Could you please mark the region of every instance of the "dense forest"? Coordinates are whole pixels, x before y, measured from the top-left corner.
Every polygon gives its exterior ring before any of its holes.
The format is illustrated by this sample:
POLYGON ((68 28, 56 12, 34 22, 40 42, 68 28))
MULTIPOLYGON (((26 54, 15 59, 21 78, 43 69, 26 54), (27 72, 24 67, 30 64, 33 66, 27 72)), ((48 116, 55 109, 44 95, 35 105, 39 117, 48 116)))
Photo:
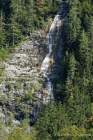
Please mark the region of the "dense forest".
POLYGON ((45 23, 55 15, 53 14, 57 11, 57 7, 55 6, 59 3, 57 1, 39 0, 5 0, 1 0, 0 3, 0 38, 0 46, 6 47, 13 46, 19 42, 22 39, 28 35, 29 36, 31 32, 32 32, 37 29, 46 29, 45 25, 46 25, 45 23))
MULTIPOLYGON (((28 126, 28 122, 25 118, 20 127, 15 128, 9 135, 3 129, 4 125, 1 121, 0 128, 0 138, 3 140, 92 140, 93 138, 93 78, 93 19, 93 0, 62 0, 64 1, 55 0, 0 0, 0 12, 1 16, 0 21, 0 53, 2 58, 3 53, 10 47, 15 47, 20 42, 26 38, 31 35, 31 33, 37 30, 43 30, 48 33, 50 25, 59 8, 60 4, 65 3, 68 8, 67 14, 64 19, 64 23, 61 30, 60 29, 62 41, 62 53, 61 51, 62 58, 59 62, 60 67, 58 67, 53 75, 52 81, 53 85, 54 93, 55 100, 46 105, 44 105, 35 124, 34 124, 33 128, 29 134, 26 130, 28 126)), ((53 49, 54 52, 58 48, 59 42, 58 42, 55 49, 53 49)))

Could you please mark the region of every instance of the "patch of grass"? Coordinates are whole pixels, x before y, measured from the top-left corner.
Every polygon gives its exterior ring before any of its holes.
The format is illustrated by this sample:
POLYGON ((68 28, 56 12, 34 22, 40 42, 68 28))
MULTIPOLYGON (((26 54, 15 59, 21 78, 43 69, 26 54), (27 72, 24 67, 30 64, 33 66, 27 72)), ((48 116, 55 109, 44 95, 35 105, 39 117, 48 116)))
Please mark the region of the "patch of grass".
POLYGON ((0 78, 2 76, 4 69, 0 69, 0 78))
MULTIPOLYGON (((3 63, 3 61, 4 61, 8 58, 11 53, 11 49, 7 48, 0 48, 0 60, 1 64, 0 65, 4 64, 3 63)), ((4 70, 3 66, 0 66, 0 77, 2 77, 4 70)), ((0 83, 2 81, 0 78, 0 83)))
POLYGON ((4 48, 0 48, 0 61, 2 61, 6 59, 8 57, 9 53, 9 49, 4 48))
POLYGON ((16 50, 14 49, 17 48, 21 46, 21 44, 24 44, 22 43, 30 39, 27 38, 26 37, 22 38, 22 39, 19 43, 14 45, 15 46, 9 46, 8 48, 4 47, 6 48, 2 47, 4 48, 0 48, 0 61, 5 61, 10 55, 12 53, 16 50))

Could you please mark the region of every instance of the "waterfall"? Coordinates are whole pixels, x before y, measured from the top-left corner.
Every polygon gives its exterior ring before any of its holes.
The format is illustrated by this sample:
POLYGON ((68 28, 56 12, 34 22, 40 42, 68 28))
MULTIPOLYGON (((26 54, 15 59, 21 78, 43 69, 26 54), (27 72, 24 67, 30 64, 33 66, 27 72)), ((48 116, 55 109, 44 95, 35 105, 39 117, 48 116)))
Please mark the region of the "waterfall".
POLYGON ((59 27, 60 27, 62 23, 62 19, 59 17, 61 16, 60 13, 56 15, 54 19, 54 21, 53 21, 48 34, 47 36, 48 42, 48 53, 42 63, 41 68, 41 72, 44 77, 45 79, 46 77, 46 88, 48 93, 46 94, 48 94, 47 97, 44 98, 44 103, 46 103, 52 99, 53 99, 53 88, 51 80, 49 76, 49 69, 51 66, 50 67, 51 63, 51 58, 53 51, 53 45, 55 45, 55 43, 54 36, 55 36, 58 31, 59 33, 59 27))
MULTIPOLYGON (((41 73, 45 79, 45 90, 43 92, 43 96, 44 94, 43 99, 43 103, 46 104, 50 101, 52 101, 54 99, 53 94, 53 87, 49 74, 50 74, 49 70, 51 66, 51 58, 53 51, 53 45, 55 45, 55 42, 54 35, 56 36, 60 31, 59 32, 59 28, 61 25, 61 19, 59 14, 57 14, 54 19, 54 21, 53 21, 48 34, 47 36, 48 42, 48 53, 43 61, 41 65, 41 73)), ((39 101, 37 101, 37 102, 34 106, 32 110, 31 117, 32 115, 31 119, 32 117, 32 125, 35 123, 38 117, 38 114, 40 110, 41 106, 39 103, 39 101)))

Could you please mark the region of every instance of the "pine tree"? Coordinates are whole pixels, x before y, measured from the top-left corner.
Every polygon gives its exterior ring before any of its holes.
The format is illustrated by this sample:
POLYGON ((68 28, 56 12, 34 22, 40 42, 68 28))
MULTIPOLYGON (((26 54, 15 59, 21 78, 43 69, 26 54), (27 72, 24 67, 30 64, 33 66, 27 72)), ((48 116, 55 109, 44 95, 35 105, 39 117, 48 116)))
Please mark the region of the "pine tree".
POLYGON ((3 14, 1 10, 0 12, 1 15, 0 20, 0 48, 5 46, 5 43, 6 39, 4 25, 5 27, 4 23, 3 14))
POLYGON ((60 138, 62 134, 61 133, 62 128, 67 127, 69 125, 69 121, 67 115, 67 114, 64 109, 62 105, 59 103, 58 105, 54 104, 47 105, 47 108, 46 106, 43 112, 42 112, 38 121, 36 125, 37 125, 36 127, 38 131, 39 132, 37 138, 38 136, 38 140, 48 139, 52 139, 55 140, 59 138, 59 136, 60 138))
POLYGON ((69 9, 70 7, 67 19, 65 23, 65 29, 64 29, 66 33, 66 36, 68 44, 71 43, 75 42, 76 41, 78 36, 80 32, 81 24, 80 17, 77 15, 79 15, 79 11, 80 5, 79 0, 74 0, 76 1, 69 1, 69 9))
POLYGON ((73 96, 75 91, 75 87, 74 89, 75 85, 75 80, 76 66, 76 62, 74 54, 70 54, 69 57, 69 62, 68 66, 69 64, 68 71, 68 72, 66 80, 66 92, 69 96, 73 96))
POLYGON ((72 122, 72 125, 77 125, 75 126, 81 127, 81 126, 85 127, 87 118, 90 116, 91 116, 91 104, 89 96, 85 94, 83 90, 81 90, 76 84, 74 87, 74 92, 73 96, 69 96, 71 97, 69 98, 67 104, 66 102, 66 107, 70 121, 72 122))
POLYGON ((79 48, 80 46, 79 53, 80 57, 79 55, 79 60, 81 67, 81 76, 84 71, 85 71, 89 72, 88 71, 90 68, 89 64, 90 66, 90 53, 89 42, 88 37, 84 30, 83 30, 80 36, 80 40, 79 41, 80 43, 79 48))

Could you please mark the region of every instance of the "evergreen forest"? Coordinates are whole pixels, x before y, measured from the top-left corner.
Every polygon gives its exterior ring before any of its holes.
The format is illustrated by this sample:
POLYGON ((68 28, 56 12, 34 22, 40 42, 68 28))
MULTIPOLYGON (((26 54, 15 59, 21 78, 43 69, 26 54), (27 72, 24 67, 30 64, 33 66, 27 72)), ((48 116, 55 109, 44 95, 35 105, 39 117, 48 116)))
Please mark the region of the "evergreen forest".
MULTIPOLYGON (((10 90, 10 84, 6 87, 8 90, 5 96, 3 96, 1 88, 1 83, 6 82, 0 78, 0 140, 93 140, 93 0, 0 0, 0 65, 5 62, 11 64, 7 60, 11 61, 12 54, 16 54, 15 49, 17 48, 20 52, 20 44, 26 42, 32 39, 32 42, 38 43, 39 37, 37 32, 44 32, 45 38, 41 37, 39 48, 39 56, 34 57, 38 57, 39 61, 36 65, 33 57, 30 61, 36 67, 42 67, 44 61, 40 62, 42 60, 46 59, 48 50, 49 52, 49 61, 48 66, 49 76, 45 73, 34 86, 32 77, 31 80, 33 85, 29 87, 29 91, 23 95, 19 94, 14 96, 10 90), (41 107, 35 110, 40 110, 37 117, 34 122, 33 115, 26 109, 29 105, 32 109, 34 105, 35 106, 33 102, 37 102, 35 98, 33 100, 33 94, 39 93, 42 92, 46 96, 47 91, 45 89, 46 83, 50 86, 50 80, 52 84, 52 88, 53 100, 51 100, 47 103, 40 103, 41 107), (11 122, 11 118, 18 120, 19 124, 15 126, 11 122), (5 121, 3 121, 1 112, 6 113, 3 115, 10 116, 10 121, 7 116, 5 121), (54 29, 57 20, 58 26, 61 19, 61 27, 55 27, 59 29, 54 29), (51 46, 51 37, 55 44, 52 44, 52 52, 49 46, 51 46), (48 33, 50 40, 45 44, 48 33), (61 18, 56 19, 57 12, 61 18), (62 7, 63 14, 59 12, 62 7), (37 36, 33 37, 34 34, 37 34, 37 36), (15 100, 11 101, 13 97, 15 100)), ((4 77, 4 72, 6 69, 8 73, 8 65, 6 65, 7 67, 3 69, 0 69, 0 77, 4 77)), ((29 56, 32 56, 34 53, 34 49, 29 56)), ((20 88, 21 86, 19 83, 16 87, 20 88)), ((27 61, 26 63, 26 69, 28 66, 27 61)), ((48 93, 50 88, 51 89, 48 85, 48 93)), ((25 58, 25 56, 22 60, 22 63, 25 58)), ((20 80, 23 85, 23 81, 20 80)), ((26 87, 24 84, 24 90, 26 87)))

